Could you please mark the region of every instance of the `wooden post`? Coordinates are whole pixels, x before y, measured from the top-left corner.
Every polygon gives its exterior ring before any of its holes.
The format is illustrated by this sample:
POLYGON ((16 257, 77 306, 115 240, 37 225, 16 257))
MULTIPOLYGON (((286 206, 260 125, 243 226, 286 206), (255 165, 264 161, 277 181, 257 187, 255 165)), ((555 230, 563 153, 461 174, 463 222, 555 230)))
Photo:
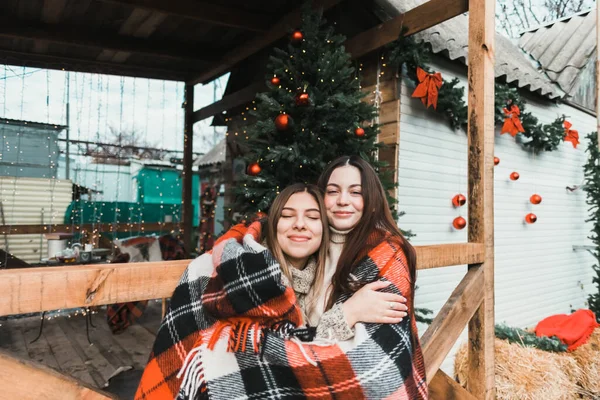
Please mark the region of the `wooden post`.
POLYGON ((494 144, 494 68, 495 0, 469 0, 468 109, 468 174, 469 223, 468 242, 484 243, 485 254, 483 264, 471 264, 468 268, 482 268, 484 272, 484 297, 482 303, 469 323, 468 374, 468 389, 477 399, 495 400, 494 363, 494 214, 493 170, 494 144))
POLYGON ((598 146, 600 150, 600 51, 598 45, 600 42, 600 28, 598 25, 600 21, 600 6, 596 5, 596 44, 596 82, 595 93, 596 105, 597 127, 597 132, 598 146))
POLYGON ((192 183, 193 184, 192 176, 193 153, 193 121, 194 99, 194 85, 186 82, 185 89, 184 114, 184 145, 183 162, 182 185, 182 233, 186 256, 187 258, 193 249, 192 237, 193 225, 192 183))

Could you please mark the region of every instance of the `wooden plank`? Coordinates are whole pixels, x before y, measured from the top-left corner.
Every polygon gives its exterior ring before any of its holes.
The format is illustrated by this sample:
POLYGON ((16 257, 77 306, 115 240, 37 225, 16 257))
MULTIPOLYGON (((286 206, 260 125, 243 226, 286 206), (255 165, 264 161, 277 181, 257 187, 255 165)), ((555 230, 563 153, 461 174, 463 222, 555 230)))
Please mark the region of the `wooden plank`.
POLYGON ((56 24, 35 23, 31 21, 21 21, 2 17, 0 21, 0 37, 38 40, 71 46, 129 52, 154 57, 168 58, 193 62, 213 62, 216 49, 204 49, 196 51, 190 51, 189 47, 180 46, 170 42, 137 38, 129 36, 112 34, 96 31, 86 31, 76 26, 64 26, 56 24))
MULTIPOLYGON (((195 84, 200 83, 204 84, 211 81, 227 72, 237 64, 262 49, 272 44, 280 38, 287 34, 290 28, 297 27, 301 22, 301 7, 280 18, 277 23, 270 28, 267 32, 257 37, 252 39, 229 51, 217 62, 208 68, 191 82, 195 84)), ((343 0, 320 0, 313 2, 314 6, 326 10, 340 3, 343 0)), ((238 103, 240 105, 245 103, 238 103)))
POLYGON ((479 263, 484 260, 484 248, 482 244, 476 243, 460 243, 456 244, 429 245, 423 246, 415 246, 417 257, 417 269, 426 269, 457 265, 479 263))
POLYGON ((476 400, 476 398, 441 370, 439 370, 428 385, 429 393, 429 398, 432 400, 476 400))
POLYGON ((17 359, 4 352, 0 352, 0 383, 2 387, 3 397, 9 399, 23 399, 27 398, 36 399, 77 399, 96 400, 117 399, 112 395, 95 389, 75 379, 64 375, 44 366, 27 361, 17 359))
POLYGON ((270 26, 273 19, 271 16, 243 10, 236 7, 228 7, 212 3, 202 1, 186 0, 180 0, 168 2, 161 0, 101 0, 101 1, 131 6, 151 11, 155 11, 174 16, 199 21, 213 25, 230 27, 252 31, 263 32, 270 26))
POLYGON ((468 237, 469 242, 483 243, 485 251, 484 263, 481 268, 484 272, 484 300, 469 323, 468 376, 468 389, 476 398, 488 400, 495 399, 494 332, 494 175, 494 104, 495 0, 469 0, 469 5, 468 104, 468 210, 469 214, 468 237))
POLYGON ((69 233, 72 232, 90 232, 94 230, 101 233, 120 232, 147 232, 162 231, 166 232, 175 231, 180 227, 178 223, 162 223, 145 223, 141 224, 131 223, 123 223, 117 224, 113 229, 113 223, 89 224, 74 225, 68 224, 44 225, 0 225, 0 234, 35 234, 40 233, 63 232, 69 233))
POLYGON ((170 297, 176 285, 190 260, 179 260, 141 263, 79 265, 81 266, 31 268, 20 270, 0 270, 0 293, 4 293, 3 300, 0 304, 0 316, 33 312, 99 305, 140 300, 170 297))
POLYGON ((388 102, 382 103, 379 110, 379 124, 385 124, 399 121, 400 117, 400 100, 393 100, 388 102))
POLYGON ((183 81, 190 73, 177 68, 165 69, 136 64, 122 64, 98 61, 85 58, 44 54, 37 54, 21 51, 8 50, 2 49, 0 52, 0 62, 5 64, 58 70, 65 71, 65 70, 78 72, 95 73, 123 76, 140 77, 152 79, 170 80, 183 81))
POLYGON ((99 387, 103 382, 95 382, 89 372, 86 363, 87 360, 81 359, 77 354, 68 337, 61 329, 58 324, 58 320, 66 319, 68 317, 59 317, 49 321, 45 321, 43 335, 48 343, 62 373, 86 383, 92 386, 99 387))
MULTIPOLYGON (((398 88, 398 83, 396 79, 386 80, 380 81, 379 89, 382 103, 399 99, 398 88)), ((375 89, 376 91, 376 85, 371 85, 367 86, 364 86, 360 89, 367 94, 363 100, 372 104, 374 103, 375 89)), ((363 76, 365 75, 363 72, 363 76)))
POLYGON ((407 28, 405 35, 409 36, 436 25, 470 10, 468 0, 430 0, 425 3, 355 36, 346 42, 346 50, 351 53, 353 58, 360 57, 368 53, 396 40, 399 36, 403 28, 407 28))
POLYGON ((241 90, 225 96, 220 100, 198 110, 193 112, 193 121, 194 123, 231 109, 237 106, 251 102, 255 98, 257 93, 266 90, 265 82, 257 82, 241 90))
POLYGON ((182 216, 183 226, 182 232, 185 252, 187 258, 196 246, 192 244, 193 222, 192 183, 193 174, 192 169, 194 160, 193 153, 193 128, 194 122, 193 118, 194 102, 194 85, 187 82, 185 86, 184 117, 183 169, 182 176, 182 216))
POLYGON ((426 368, 426 374, 429 383, 434 376, 449 352, 473 315, 482 302, 484 290, 484 273, 482 268, 474 268, 469 270, 463 279, 453 292, 447 301, 438 313, 421 338, 424 360, 426 368))
POLYGON ((393 121, 381 126, 377 141, 383 143, 390 145, 395 145, 399 143, 399 132, 400 128, 399 121, 393 121))

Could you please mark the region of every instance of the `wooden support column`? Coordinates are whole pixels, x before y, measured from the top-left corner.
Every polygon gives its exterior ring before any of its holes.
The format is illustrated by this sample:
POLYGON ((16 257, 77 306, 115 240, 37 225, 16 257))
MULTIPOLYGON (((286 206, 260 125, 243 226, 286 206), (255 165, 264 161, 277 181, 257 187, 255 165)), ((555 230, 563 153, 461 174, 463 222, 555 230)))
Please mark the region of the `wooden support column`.
POLYGON ((187 258, 194 249, 192 241, 193 221, 192 186, 193 182, 192 176, 193 152, 193 121, 194 99, 194 85, 186 82, 185 89, 184 114, 184 145, 183 162, 182 185, 182 232, 186 255, 187 258))
POLYGON ((468 241, 484 244, 484 263, 468 265, 470 269, 479 268, 483 270, 484 296, 482 303, 469 323, 468 374, 468 383, 467 388, 477 399, 495 400, 494 363, 494 213, 493 173, 494 141, 494 72, 495 0, 469 0, 468 109, 468 178, 469 222, 468 241))

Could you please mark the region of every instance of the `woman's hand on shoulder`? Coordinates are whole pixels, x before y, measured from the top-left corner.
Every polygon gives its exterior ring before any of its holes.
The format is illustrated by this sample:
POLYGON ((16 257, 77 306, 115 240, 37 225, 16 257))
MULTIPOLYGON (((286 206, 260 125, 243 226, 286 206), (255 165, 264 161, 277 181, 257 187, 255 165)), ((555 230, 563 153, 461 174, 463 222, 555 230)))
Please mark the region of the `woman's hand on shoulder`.
POLYGON ((386 293, 378 291, 389 286, 392 283, 388 281, 375 281, 364 286, 350 297, 346 302, 342 304, 342 309, 348 325, 352 328, 357 322, 372 323, 400 323, 407 315, 406 298, 393 293, 386 293))

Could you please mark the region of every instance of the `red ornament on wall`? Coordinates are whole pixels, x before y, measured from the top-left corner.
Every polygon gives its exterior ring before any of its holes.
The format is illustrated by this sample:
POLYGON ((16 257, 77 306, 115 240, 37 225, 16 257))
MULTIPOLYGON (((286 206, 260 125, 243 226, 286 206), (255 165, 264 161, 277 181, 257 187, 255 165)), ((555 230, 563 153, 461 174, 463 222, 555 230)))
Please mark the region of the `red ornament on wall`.
POLYGON ((466 227, 467 223, 465 219, 463 217, 459 216, 454 219, 452 224, 455 229, 460 230, 464 229, 466 227))
POLYGON ((359 137, 363 137, 365 134, 365 130, 361 127, 359 127, 355 129, 355 135, 359 137))
POLYGON ((280 83, 280 78, 277 77, 277 76, 273 76, 275 77, 271 78, 271 84, 275 85, 273 86, 278 86, 280 83))
POLYGON ((518 180, 520 177, 519 173, 517 172, 512 172, 510 175, 510 179, 514 181, 518 180))
POLYGON ((494 157, 494 165, 498 165, 500 163, 500 159, 498 157, 494 157))
POLYGON ((255 162, 256 163, 252 163, 248 166, 247 171, 248 174, 254 176, 258 175, 261 171, 261 168, 259 164, 255 162))
POLYGON ((296 96, 295 101, 296 105, 299 106, 306 106, 310 104, 310 101, 309 94, 304 92, 305 93, 300 93, 296 96))
POLYGON ((542 202, 542 198, 541 196, 537 194, 533 194, 530 198, 530 201, 531 203, 536 205, 541 203, 542 202))
POLYGON ((525 220, 528 224, 532 224, 536 222, 537 220, 537 216, 535 214, 531 213, 530 213, 525 216, 525 220))
POLYGON ((302 42, 303 38, 303 33, 299 30, 297 30, 293 32, 291 36, 291 41, 296 44, 302 42))
POLYGON ((275 125, 277 130, 280 131, 285 131, 289 128, 290 120, 289 116, 286 114, 279 114, 275 119, 275 125))
POLYGON ((466 205, 466 198, 465 196, 461 194, 458 194, 454 196, 452 200, 452 203, 454 207, 459 207, 464 205, 465 203, 466 205))

